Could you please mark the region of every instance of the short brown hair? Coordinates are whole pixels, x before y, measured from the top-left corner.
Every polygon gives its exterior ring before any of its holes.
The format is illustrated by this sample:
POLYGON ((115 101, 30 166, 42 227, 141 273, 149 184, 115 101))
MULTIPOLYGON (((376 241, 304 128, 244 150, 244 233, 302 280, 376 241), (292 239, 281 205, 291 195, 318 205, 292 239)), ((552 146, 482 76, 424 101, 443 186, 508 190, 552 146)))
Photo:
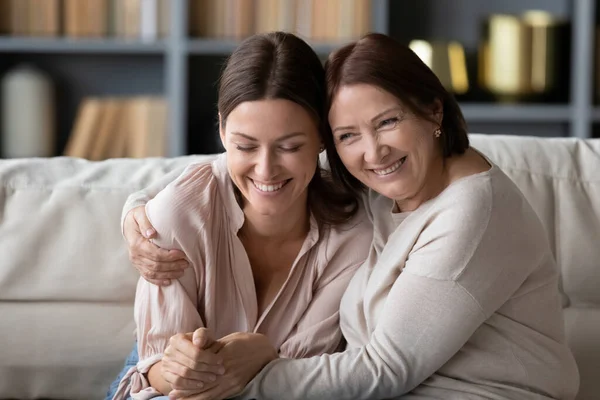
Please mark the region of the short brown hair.
MULTIPOLYGON (((392 94, 402 101, 414 114, 425 119, 431 119, 422 106, 431 105, 438 99, 443 105, 442 135, 440 138, 443 157, 447 158, 453 155, 463 154, 469 146, 466 123, 457 102, 453 96, 446 91, 437 77, 410 48, 383 34, 370 33, 364 36, 356 42, 349 44, 330 54, 325 66, 327 87, 327 109, 329 109, 334 98, 340 88, 345 85, 358 84, 367 84, 376 86, 392 94)), ((324 138, 328 157, 333 176, 354 192, 363 190, 365 186, 347 171, 336 151, 332 133, 329 127, 324 138)))
MULTIPOLYGON (((219 83, 218 106, 223 126, 231 112, 243 102, 267 99, 284 99, 299 104, 315 118, 322 138, 327 127, 325 100, 326 96, 324 69, 320 60, 312 48, 304 41, 291 33, 274 32, 254 35, 244 40, 230 56, 222 72, 219 83)), ((358 202, 354 195, 342 185, 333 181, 330 173, 319 166, 308 186, 308 197, 309 207, 319 224, 336 224, 346 222, 354 216, 358 209, 358 202)))

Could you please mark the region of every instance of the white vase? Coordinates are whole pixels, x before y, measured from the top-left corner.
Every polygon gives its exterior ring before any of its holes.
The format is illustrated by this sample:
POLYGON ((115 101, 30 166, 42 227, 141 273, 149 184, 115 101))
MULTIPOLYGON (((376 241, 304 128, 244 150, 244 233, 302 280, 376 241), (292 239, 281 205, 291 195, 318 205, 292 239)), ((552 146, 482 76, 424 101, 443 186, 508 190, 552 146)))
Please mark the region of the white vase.
POLYGON ((55 134, 55 111, 53 86, 51 80, 45 73, 30 65, 20 65, 7 73, 3 78, 1 83, 2 107, 2 127, 0 131, 2 135, 2 158, 45 157, 50 157, 54 155, 55 134))

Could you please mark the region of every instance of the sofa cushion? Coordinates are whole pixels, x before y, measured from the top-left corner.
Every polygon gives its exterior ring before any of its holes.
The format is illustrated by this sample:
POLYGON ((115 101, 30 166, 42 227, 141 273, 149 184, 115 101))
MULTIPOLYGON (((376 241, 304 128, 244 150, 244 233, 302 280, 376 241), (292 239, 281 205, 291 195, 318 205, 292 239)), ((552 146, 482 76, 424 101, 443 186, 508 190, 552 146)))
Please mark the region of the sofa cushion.
POLYGON ((120 159, 96 162, 61 157, 49 159, 21 159, 0 161, 0 281, 0 345, 0 398, 101 398, 118 371, 134 340, 132 307, 138 274, 129 264, 120 228, 121 209, 129 194, 144 187, 172 169, 205 157, 183 157, 175 159, 120 159))
POLYGON ((472 145, 488 156, 514 181, 532 205, 545 226, 561 275, 561 284, 567 336, 577 361, 581 376, 579 400, 598 400, 600 391, 600 348, 598 341, 600 334, 600 254, 600 139, 582 141, 574 138, 562 138, 544 139, 527 137, 471 135, 472 145))

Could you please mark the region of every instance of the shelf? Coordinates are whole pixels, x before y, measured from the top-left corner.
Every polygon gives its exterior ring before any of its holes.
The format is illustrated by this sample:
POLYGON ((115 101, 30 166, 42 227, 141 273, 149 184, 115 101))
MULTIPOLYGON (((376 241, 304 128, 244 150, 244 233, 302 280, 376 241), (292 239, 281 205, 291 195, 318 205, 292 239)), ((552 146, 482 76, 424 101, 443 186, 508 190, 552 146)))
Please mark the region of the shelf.
POLYGON ((567 123, 571 121, 571 107, 567 105, 541 104, 522 104, 514 105, 496 104, 474 103, 462 103, 460 105, 467 122, 563 122, 567 123))
POLYGON ((229 55, 238 46, 240 42, 239 40, 220 39, 205 38, 207 39, 191 39, 187 41, 186 46, 189 54, 202 55, 229 55))
POLYGON ((40 53, 91 54, 100 54, 104 53, 113 54, 160 54, 165 53, 166 49, 165 43, 161 41, 157 42, 147 43, 132 40, 102 39, 49 38, 27 37, 0 37, 0 53, 40 53))
MULTIPOLYGON (((186 42, 187 50, 189 54, 200 55, 228 55, 236 49, 241 42, 240 40, 211 38, 207 38, 205 39, 191 39, 186 42)), ((328 54, 332 51, 350 42, 350 40, 333 43, 312 43, 311 45, 317 54, 324 55, 328 54)))
POLYGON ((600 106, 594 106, 592 110, 591 116, 591 120, 594 122, 600 122, 600 106))

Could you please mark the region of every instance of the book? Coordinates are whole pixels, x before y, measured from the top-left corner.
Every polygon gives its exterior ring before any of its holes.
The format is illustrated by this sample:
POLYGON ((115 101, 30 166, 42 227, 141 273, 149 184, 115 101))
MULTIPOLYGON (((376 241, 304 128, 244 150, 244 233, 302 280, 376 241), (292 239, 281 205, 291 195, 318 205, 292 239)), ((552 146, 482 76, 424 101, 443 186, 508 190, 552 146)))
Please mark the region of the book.
POLYGON ((158 0, 141 0, 140 19, 140 40, 148 42, 152 42, 157 40, 159 33, 158 6, 158 0))
POLYGON ((159 12, 158 10, 159 15, 158 19, 159 19, 158 25, 159 35, 161 37, 165 37, 169 36, 170 32, 170 28, 171 22, 170 23, 171 13, 170 0, 159 0, 159 12))
POLYGON ((12 18, 12 10, 11 12, 12 4, 12 0, 0 0, 0 35, 9 35, 12 31, 12 26, 11 22, 12 18))
POLYGON ((74 125, 66 146, 64 153, 65 156, 87 158, 91 155, 91 151, 93 147, 104 108, 101 100, 96 98, 85 98, 80 104, 74 125))
POLYGON ((95 136, 93 140, 93 146, 90 146, 88 150, 87 157, 91 160, 97 161, 109 158, 119 123, 121 108, 120 100, 109 98, 101 100, 102 112, 100 117, 96 124, 95 132, 95 136))
POLYGON ((128 38, 133 38, 138 39, 140 36, 141 14, 141 0, 122 0, 124 8, 124 36, 128 38))
POLYGON ((25 36, 29 35, 30 30, 29 21, 29 0, 12 0, 10 10, 11 14, 10 19, 11 31, 12 35, 19 36, 25 36))

